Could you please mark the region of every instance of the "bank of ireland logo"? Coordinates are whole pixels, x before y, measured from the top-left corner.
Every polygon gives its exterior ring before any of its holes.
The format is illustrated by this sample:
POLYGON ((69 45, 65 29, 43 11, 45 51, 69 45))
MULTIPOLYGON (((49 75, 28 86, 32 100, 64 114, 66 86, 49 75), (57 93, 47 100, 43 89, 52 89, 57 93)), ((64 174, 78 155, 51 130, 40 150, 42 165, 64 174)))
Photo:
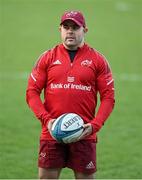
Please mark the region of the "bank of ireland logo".
POLYGON ((67 78, 67 82, 71 82, 70 83, 75 81, 75 77, 71 76, 68 76, 67 78))
POLYGON ((92 60, 86 60, 88 59, 84 60, 81 62, 81 66, 87 66, 87 67, 91 66, 92 62, 92 60))

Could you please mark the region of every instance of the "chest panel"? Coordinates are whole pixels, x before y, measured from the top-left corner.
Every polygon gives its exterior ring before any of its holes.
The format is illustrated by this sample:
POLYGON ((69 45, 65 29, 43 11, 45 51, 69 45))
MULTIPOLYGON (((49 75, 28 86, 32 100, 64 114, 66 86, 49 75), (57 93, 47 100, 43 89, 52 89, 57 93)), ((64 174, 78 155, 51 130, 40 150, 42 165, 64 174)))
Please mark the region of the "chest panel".
POLYGON ((96 71, 95 66, 93 62, 93 60, 85 60, 77 59, 72 63, 68 60, 70 59, 59 60, 59 59, 57 60, 53 60, 53 61, 47 71, 47 76, 48 78, 47 83, 59 83, 74 82, 86 85, 94 85, 94 84, 96 77, 96 71))

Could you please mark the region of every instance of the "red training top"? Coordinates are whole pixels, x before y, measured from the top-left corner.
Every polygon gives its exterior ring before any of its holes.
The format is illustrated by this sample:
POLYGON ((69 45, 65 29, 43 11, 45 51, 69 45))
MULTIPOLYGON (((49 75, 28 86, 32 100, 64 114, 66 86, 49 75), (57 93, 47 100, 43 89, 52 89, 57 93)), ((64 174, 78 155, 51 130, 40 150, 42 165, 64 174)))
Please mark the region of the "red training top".
POLYGON ((107 61, 101 54, 94 49, 85 44, 78 50, 73 62, 71 63, 69 55, 62 43, 54 48, 42 54, 32 71, 32 72, 29 78, 26 96, 27 102, 29 106, 32 110, 36 116, 41 121, 42 127, 41 139, 46 139, 53 140, 50 134, 47 129, 47 124, 50 119, 55 119, 64 113, 68 113, 70 112, 75 113, 81 116, 85 123, 91 123, 93 126, 93 134, 86 138, 92 139, 96 139, 96 132, 101 128, 105 121, 111 113, 114 106, 114 84, 111 71, 107 61), (95 116, 95 111, 97 103, 97 92, 99 92, 101 104, 100 103, 99 110, 95 116), (46 100, 42 103, 40 96, 42 89, 44 89, 44 98, 46 100))

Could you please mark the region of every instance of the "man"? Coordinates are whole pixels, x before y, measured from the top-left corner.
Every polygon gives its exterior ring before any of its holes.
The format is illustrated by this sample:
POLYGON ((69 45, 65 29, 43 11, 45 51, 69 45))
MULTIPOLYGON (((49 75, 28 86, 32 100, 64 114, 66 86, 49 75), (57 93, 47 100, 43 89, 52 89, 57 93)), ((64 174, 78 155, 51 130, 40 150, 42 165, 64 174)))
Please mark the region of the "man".
POLYGON ((26 97, 27 97, 27 103, 41 123, 42 129, 40 140, 40 146, 38 163, 39 169, 39 179, 58 179, 62 168, 67 167, 71 168, 74 171, 75 179, 93 179, 96 171, 96 134, 100 129, 112 111, 114 104, 114 85, 111 70, 104 56, 103 56, 84 42, 84 37, 88 30, 85 21, 84 17, 81 12, 75 11, 68 12, 65 12, 61 18, 61 21, 59 29, 61 34, 62 43, 52 49, 47 51, 41 55, 32 72, 29 78, 26 97), (83 119, 85 124, 83 133, 76 142, 68 144, 63 144, 59 143, 53 139, 50 133, 51 127, 54 120, 61 115, 70 112, 80 115, 83 119), (95 110, 97 103, 97 91, 100 95, 100 105, 97 114, 95 114, 95 110), (41 92, 44 88, 44 103, 42 103, 40 96, 41 92))

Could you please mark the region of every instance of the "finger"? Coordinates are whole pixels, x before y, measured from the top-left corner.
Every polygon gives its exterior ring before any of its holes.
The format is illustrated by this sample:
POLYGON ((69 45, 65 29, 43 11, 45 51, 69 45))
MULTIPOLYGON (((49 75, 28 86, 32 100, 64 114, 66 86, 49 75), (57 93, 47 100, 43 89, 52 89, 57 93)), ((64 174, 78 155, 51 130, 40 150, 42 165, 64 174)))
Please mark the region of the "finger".
POLYGON ((85 130, 78 139, 79 140, 83 139, 84 138, 88 135, 88 132, 85 130))
POLYGON ((86 128, 90 126, 90 124, 86 123, 88 124, 84 124, 83 127, 84 128, 86 128))
POLYGON ((52 130, 51 129, 53 122, 57 119, 53 119, 49 120, 49 121, 47 126, 48 130, 52 130))
POLYGON ((92 133, 92 127, 90 125, 86 125, 86 127, 84 127, 84 130, 80 137, 77 139, 80 140, 84 138, 92 133))
POLYGON ((92 132, 92 125, 89 123, 84 125, 84 129, 87 130, 90 135, 92 132))

